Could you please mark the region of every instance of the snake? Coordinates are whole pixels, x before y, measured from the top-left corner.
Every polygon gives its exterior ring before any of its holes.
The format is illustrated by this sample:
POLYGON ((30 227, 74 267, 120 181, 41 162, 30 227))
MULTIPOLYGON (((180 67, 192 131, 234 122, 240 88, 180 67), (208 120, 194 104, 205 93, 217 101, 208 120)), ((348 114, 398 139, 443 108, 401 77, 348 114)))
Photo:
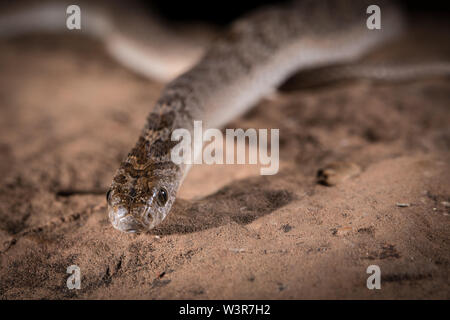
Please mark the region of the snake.
MULTIPOLYGON (((154 228, 164 221, 173 206, 179 189, 190 168, 189 164, 177 164, 171 161, 171 152, 178 143, 170 138, 176 129, 184 129, 193 134, 195 120, 201 120, 205 128, 220 128, 249 110, 263 97, 274 90, 288 78, 300 71, 337 64, 351 63, 381 44, 394 39, 405 29, 403 10, 393 1, 377 1, 381 14, 381 29, 369 29, 367 24, 369 1, 339 0, 302 0, 281 4, 264 6, 237 19, 215 37, 208 45, 194 46, 173 34, 165 39, 160 47, 154 46, 155 50, 143 52, 129 37, 117 31, 113 22, 98 10, 87 10, 86 26, 92 35, 104 42, 109 51, 116 59, 138 72, 153 78, 170 79, 148 115, 143 129, 134 146, 119 166, 113 177, 111 185, 106 194, 108 218, 114 228, 125 233, 142 233, 154 228), (148 61, 162 59, 160 52, 183 52, 185 60, 158 65, 148 61), (163 45, 168 50, 161 50, 163 45)), ((53 5, 49 7, 42 7, 6 17, 0 18, 0 33, 23 33, 36 28, 35 22, 40 17, 39 25, 46 21, 45 28, 51 30, 61 28, 65 17, 61 15, 62 5, 53 5)), ((405 69, 380 74, 369 67, 335 69, 324 76, 332 78, 355 73, 374 78, 412 77, 428 73, 450 73, 449 64, 443 64, 405 69)), ((164 34, 156 22, 149 27, 153 34, 164 34)), ((140 28, 140 34, 150 31, 140 28)))
POLYGON ((193 120, 201 120, 206 128, 217 128, 244 113, 266 93, 275 88, 296 71, 302 68, 340 62, 352 61, 378 44, 391 38, 400 31, 400 12, 388 2, 383 8, 383 29, 379 32, 370 31, 366 25, 368 3, 351 1, 321 1, 302 1, 283 6, 265 8, 237 20, 213 42, 202 58, 189 70, 167 84, 151 113, 137 142, 120 166, 115 175, 107 196, 109 218, 114 228, 126 232, 140 232, 151 229, 160 224, 168 214, 176 198, 176 194, 190 166, 186 164, 176 164, 171 161, 171 150, 178 144, 170 139, 174 129, 183 128, 193 133, 193 120))

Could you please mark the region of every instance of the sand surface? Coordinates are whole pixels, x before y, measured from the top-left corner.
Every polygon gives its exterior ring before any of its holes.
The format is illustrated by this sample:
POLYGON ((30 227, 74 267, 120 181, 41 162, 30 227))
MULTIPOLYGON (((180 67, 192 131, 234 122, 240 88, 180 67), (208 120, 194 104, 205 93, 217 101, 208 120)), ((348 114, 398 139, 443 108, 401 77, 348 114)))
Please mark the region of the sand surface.
MULTIPOLYGON (((196 299, 399 298, 450 298, 450 81, 446 79, 422 79, 400 84, 354 81, 306 89, 291 88, 283 93, 262 101, 249 113, 229 124, 228 128, 280 128, 280 172, 273 176, 260 176, 256 166, 199 166, 192 169, 168 218, 157 230, 142 235, 124 234, 113 229, 107 219, 105 192, 119 163, 136 141, 147 115, 164 85, 141 78, 110 60, 99 43, 77 36, 29 36, 0 42, 0 299, 86 299, 133 298, 142 299, 191 298, 196 299), (332 187, 316 183, 316 172, 331 162, 355 163, 361 170, 359 174, 332 187), (382 273, 382 290, 367 290, 368 265, 379 265, 382 273), (71 265, 80 266, 82 280, 80 290, 68 290, 66 268, 71 265)), ((442 45, 449 41, 432 32, 434 38, 424 37, 419 41, 416 33, 375 56, 404 57, 423 51, 422 57, 450 57, 448 49, 424 50, 432 43, 442 45)))

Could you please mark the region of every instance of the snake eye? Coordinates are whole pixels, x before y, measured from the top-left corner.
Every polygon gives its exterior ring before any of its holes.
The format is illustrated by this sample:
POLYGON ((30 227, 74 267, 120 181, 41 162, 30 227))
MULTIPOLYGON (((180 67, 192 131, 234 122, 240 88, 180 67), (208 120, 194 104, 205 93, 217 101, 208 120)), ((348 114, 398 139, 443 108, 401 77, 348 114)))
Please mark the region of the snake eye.
POLYGON ((106 199, 108 203, 109 201, 110 196, 111 192, 111 189, 109 189, 106 195, 106 199))
POLYGON ((161 188, 158 193, 157 196, 157 201, 158 205, 162 207, 163 206, 165 205, 168 199, 168 194, 166 190, 167 189, 161 188))

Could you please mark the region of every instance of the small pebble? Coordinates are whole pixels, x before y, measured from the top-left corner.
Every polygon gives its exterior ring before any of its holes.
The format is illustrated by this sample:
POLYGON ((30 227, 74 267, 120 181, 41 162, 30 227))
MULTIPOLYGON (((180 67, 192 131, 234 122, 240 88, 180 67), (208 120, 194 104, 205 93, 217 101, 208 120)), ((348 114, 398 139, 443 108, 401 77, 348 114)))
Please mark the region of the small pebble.
POLYGON ((440 203, 446 207, 450 207, 450 202, 447 201, 443 201, 440 203))
POLYGON ((329 186, 333 186, 341 183, 348 179, 355 177, 361 173, 361 168, 357 164, 349 162, 335 162, 329 164, 318 170, 316 174, 317 176, 317 182, 324 185, 329 186))
POLYGON ((396 203, 396 206, 399 207, 410 207, 410 204, 408 203, 396 203))
POLYGON ((332 230, 332 234, 338 236, 342 236, 351 232, 354 229, 351 227, 342 227, 340 228, 334 229, 332 230))

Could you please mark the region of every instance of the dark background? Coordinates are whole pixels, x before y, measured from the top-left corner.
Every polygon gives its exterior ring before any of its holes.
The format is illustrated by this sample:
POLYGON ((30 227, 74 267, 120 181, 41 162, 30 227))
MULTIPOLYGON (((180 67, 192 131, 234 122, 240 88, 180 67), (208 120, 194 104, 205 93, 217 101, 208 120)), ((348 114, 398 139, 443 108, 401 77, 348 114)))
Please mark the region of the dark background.
MULTIPOLYGON (((144 5, 155 8, 168 19, 183 20, 200 20, 220 24, 226 24, 233 20, 237 17, 261 5, 274 4, 287 1, 261 0, 245 0, 241 1, 231 0, 215 0, 211 1, 197 0, 184 1, 176 0, 160 0, 148 1, 140 0, 144 5)), ((420 0, 398 1, 409 11, 416 13, 437 14, 450 14, 450 1, 438 1, 434 0, 428 1, 420 0)), ((376 0, 372 3, 377 4, 376 0)))

